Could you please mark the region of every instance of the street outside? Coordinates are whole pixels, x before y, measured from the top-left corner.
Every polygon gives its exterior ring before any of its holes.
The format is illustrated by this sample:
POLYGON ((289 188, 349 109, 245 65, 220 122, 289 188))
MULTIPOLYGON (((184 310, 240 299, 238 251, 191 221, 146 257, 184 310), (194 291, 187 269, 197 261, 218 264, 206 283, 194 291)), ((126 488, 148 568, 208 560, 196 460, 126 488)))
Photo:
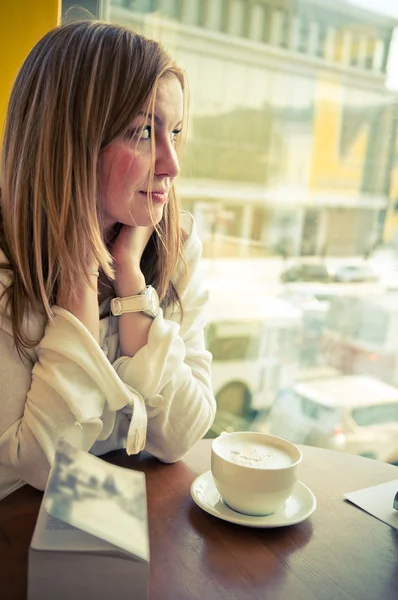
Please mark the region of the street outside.
MULTIPOLYGON (((242 259, 220 259, 214 258, 202 260, 202 266, 205 277, 206 285, 214 299, 219 295, 228 295, 236 289, 241 293, 247 293, 250 286, 257 293, 265 296, 278 296, 286 286, 280 282, 280 276, 282 271, 295 262, 300 262, 301 258, 285 260, 279 257, 268 257, 270 258, 242 259)), ((388 250, 378 251, 366 261, 357 257, 329 257, 321 260, 319 257, 305 258, 305 262, 324 263, 332 269, 347 265, 361 265, 365 264, 371 267, 380 277, 378 282, 349 284, 339 283, 316 283, 317 287, 324 288, 330 292, 334 289, 344 290, 348 295, 359 291, 365 294, 369 293, 382 292, 394 286, 398 289, 398 255, 388 250)), ((294 284, 289 284, 300 288, 313 287, 315 283, 306 283, 298 282, 294 284)))
POLYGON ((212 378, 218 409, 215 423, 209 435, 218 435, 223 431, 249 429, 277 434, 295 441, 359 453, 382 460, 398 460, 398 446, 395 440, 398 429, 398 292, 398 256, 388 249, 378 251, 366 261, 358 257, 293 259, 285 260, 278 257, 257 259, 204 259, 202 263, 206 285, 210 292, 209 315, 211 330, 209 348, 213 353, 212 378), (296 262, 324 263, 332 273, 346 265, 367 265, 376 275, 378 280, 364 283, 281 282, 281 273, 296 262), (372 301, 375 297, 381 306, 380 313, 387 323, 384 333, 381 321, 374 318, 372 301), (359 426, 352 417, 358 411, 366 412, 366 425, 379 425, 375 428, 359 426), (347 389, 353 384, 353 394, 342 403, 341 395, 332 390, 347 389), (367 401, 360 390, 367 389, 374 384, 375 394, 367 401), (307 397, 301 399, 295 390, 305 382, 307 397), (363 307, 361 326, 354 322, 363 307), (337 316, 343 318, 345 330, 335 318, 337 305, 337 316), (323 393, 323 399, 319 395, 319 383, 322 378, 323 393), (378 338, 377 343, 370 345, 366 335, 372 340, 378 338), (296 317, 300 313, 300 325, 296 317))

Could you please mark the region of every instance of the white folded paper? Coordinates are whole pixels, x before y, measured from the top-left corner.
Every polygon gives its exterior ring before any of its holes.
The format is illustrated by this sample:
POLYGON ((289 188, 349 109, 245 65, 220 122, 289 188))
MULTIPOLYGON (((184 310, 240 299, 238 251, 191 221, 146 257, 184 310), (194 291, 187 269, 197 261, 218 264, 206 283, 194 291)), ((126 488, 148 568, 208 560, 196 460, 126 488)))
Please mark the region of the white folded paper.
POLYGON ((344 498, 355 504, 373 516, 394 528, 398 530, 398 511, 393 508, 394 499, 398 489, 398 478, 389 482, 345 494, 344 498))

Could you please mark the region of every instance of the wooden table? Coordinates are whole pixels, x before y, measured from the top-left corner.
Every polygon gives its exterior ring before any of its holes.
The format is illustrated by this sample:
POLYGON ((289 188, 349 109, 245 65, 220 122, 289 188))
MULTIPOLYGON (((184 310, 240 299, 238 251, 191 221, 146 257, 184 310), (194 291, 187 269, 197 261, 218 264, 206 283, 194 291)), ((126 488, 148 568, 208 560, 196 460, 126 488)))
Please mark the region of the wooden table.
MULTIPOLYGON (((112 463, 146 472, 151 552, 150 600, 286 600, 396 600, 398 596, 398 531, 379 521, 341 498, 344 493, 398 478, 398 467, 359 457, 303 446, 303 459, 299 477, 317 496, 317 510, 307 521, 295 526, 278 529, 251 529, 227 523, 209 515, 196 506, 190 496, 190 486, 196 475, 210 469, 210 440, 202 440, 183 460, 173 465, 165 465, 144 453, 137 457, 129 457, 123 452, 110 453, 106 458, 112 463)), ((0 600, 23 600, 26 596, 27 553, 42 494, 27 486, 0 502, 0 600)))

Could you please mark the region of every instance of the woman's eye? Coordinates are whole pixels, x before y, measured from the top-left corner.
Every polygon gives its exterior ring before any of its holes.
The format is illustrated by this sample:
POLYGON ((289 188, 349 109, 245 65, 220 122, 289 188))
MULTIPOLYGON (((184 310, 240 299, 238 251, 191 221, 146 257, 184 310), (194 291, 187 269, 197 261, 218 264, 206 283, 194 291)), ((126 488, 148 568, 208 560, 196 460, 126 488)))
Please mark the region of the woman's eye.
MULTIPOLYGON (((129 140, 135 140, 139 141, 144 140, 150 140, 152 137, 152 127, 147 124, 144 128, 140 127, 128 130, 125 137, 129 140)), ((171 132, 171 141, 176 142, 179 134, 181 133, 181 127, 180 129, 176 129, 171 132)))
POLYGON ((146 125, 142 131, 140 138, 143 139, 150 139, 151 137, 151 127, 146 125))
POLYGON ((172 140, 175 141, 177 140, 178 136, 181 132, 181 127, 180 129, 176 129, 172 131, 172 140))
POLYGON ((142 127, 131 129, 127 131, 125 136, 127 140, 147 140, 151 139, 151 127, 149 126, 145 126, 142 130, 142 127))

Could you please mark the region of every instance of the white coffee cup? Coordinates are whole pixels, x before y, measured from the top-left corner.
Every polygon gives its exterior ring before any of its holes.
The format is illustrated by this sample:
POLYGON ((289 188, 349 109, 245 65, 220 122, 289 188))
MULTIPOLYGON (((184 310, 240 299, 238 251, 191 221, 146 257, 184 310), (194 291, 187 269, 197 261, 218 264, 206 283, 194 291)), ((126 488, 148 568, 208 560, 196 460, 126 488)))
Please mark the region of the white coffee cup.
POLYGON ((286 440, 275 436, 256 432, 233 432, 222 434, 212 442, 211 457, 211 469, 215 485, 223 500, 233 510, 246 514, 260 516, 274 513, 283 506, 285 502, 292 492, 297 479, 297 468, 302 459, 301 451, 297 446, 286 440))

